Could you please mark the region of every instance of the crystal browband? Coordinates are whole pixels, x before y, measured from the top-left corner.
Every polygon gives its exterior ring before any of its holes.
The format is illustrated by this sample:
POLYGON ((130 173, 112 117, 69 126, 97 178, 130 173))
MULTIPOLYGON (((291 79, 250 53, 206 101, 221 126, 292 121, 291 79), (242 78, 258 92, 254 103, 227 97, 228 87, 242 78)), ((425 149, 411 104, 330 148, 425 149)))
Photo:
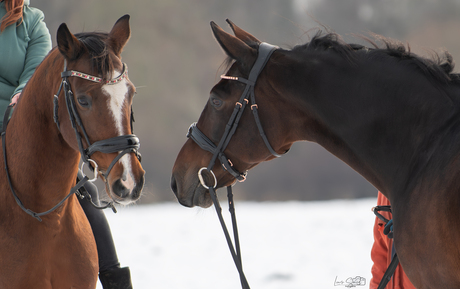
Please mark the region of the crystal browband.
MULTIPOLYGON (((73 76, 99 83, 103 81, 103 79, 102 78, 90 75, 80 72, 72 70, 69 71, 69 76, 73 76)), ((108 80, 104 83, 110 85, 115 84, 121 81, 127 77, 128 73, 127 65, 123 62, 123 72, 116 78, 109 80, 108 80)))

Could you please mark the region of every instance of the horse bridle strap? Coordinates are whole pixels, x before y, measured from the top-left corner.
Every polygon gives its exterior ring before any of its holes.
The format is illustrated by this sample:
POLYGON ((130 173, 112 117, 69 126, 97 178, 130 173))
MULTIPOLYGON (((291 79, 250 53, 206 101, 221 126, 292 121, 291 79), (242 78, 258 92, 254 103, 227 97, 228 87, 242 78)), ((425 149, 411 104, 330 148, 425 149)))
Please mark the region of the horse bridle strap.
POLYGON ((270 144, 265 134, 258 115, 258 107, 255 100, 254 89, 258 77, 268 61, 271 55, 278 47, 265 43, 259 44, 258 56, 251 70, 247 79, 231 76, 222 76, 223 79, 233 80, 241 82, 246 84, 245 88, 239 100, 235 105, 234 109, 226 126, 222 138, 217 146, 202 132, 198 129, 195 122, 189 128, 187 135, 190 138, 203 149, 211 152, 213 156, 207 168, 211 172, 217 158, 221 163, 223 168, 239 181, 245 181, 247 172, 242 173, 236 170, 230 160, 225 156, 224 151, 229 143, 238 126, 239 121, 246 106, 249 102, 248 97, 251 102, 251 109, 260 134, 266 146, 272 155, 276 157, 281 157, 274 150, 270 144))
MULTIPOLYGON (((214 155, 217 154, 217 157, 221 163, 224 169, 228 172, 239 181, 244 181, 246 178, 247 172, 241 173, 237 171, 229 161, 229 160, 224 153, 217 150, 217 146, 204 135, 196 126, 196 121, 189 128, 187 135, 190 138, 201 147, 201 148, 210 152, 214 155)), ((208 170, 213 171, 208 166, 208 170)))
POLYGON ((60 202, 50 209, 44 212, 38 213, 26 208, 25 207, 17 195, 13 187, 11 178, 9 172, 7 159, 6 146, 6 130, 8 122, 9 117, 14 104, 8 106, 5 112, 3 119, 3 125, 1 134, 2 140, 2 149, 4 160, 5 169, 9 186, 15 200, 18 205, 23 211, 36 219, 41 222, 42 221, 41 217, 50 213, 55 210, 59 207, 72 195, 77 192, 79 188, 83 186, 89 179, 87 176, 78 181, 78 183, 71 189, 69 194, 64 198, 60 202))
MULTIPOLYGON (((60 74, 63 77, 69 77, 73 76, 99 83, 103 82, 103 79, 99 77, 94 76, 80 72, 72 70, 66 70, 60 74)), ((124 62, 123 65, 123 70, 121 74, 117 77, 113 79, 107 80, 106 79, 105 84, 115 84, 121 81, 127 77, 128 75, 128 71, 127 66, 124 62)))
MULTIPOLYGON (((85 129, 77 110, 72 91, 68 82, 67 78, 73 76, 99 83, 103 82, 102 78, 72 70, 67 70, 66 63, 64 61, 64 70, 61 74, 62 80, 58 91, 54 97, 54 119, 60 131, 60 126, 58 116, 58 98, 62 89, 64 89, 67 111, 68 111, 71 124, 75 132, 83 162, 85 162, 94 171, 93 165, 94 161, 90 159, 91 155, 96 152, 107 153, 113 153, 120 152, 111 163, 105 173, 100 174, 106 179, 114 165, 115 165, 122 156, 128 153, 134 153, 140 161, 141 157, 138 151, 140 144, 139 139, 133 134, 119 136, 112 138, 91 143, 85 129), (88 147, 84 149, 81 135, 82 133, 88 147), (80 128, 81 134, 80 133, 78 128, 80 128)), ((105 82, 106 85, 111 85, 116 84, 127 77, 128 70, 127 65, 123 63, 123 72, 117 77, 105 82)), ((131 128, 133 127, 132 123, 134 120, 131 108, 131 128)))
POLYGON ((128 153, 135 153, 140 159, 140 155, 137 150, 139 149, 140 145, 140 141, 136 135, 130 134, 132 135, 127 135, 119 136, 100 141, 97 141, 92 144, 85 150, 85 154, 90 157, 94 153, 98 151, 105 154, 118 152, 122 151, 114 159, 111 163, 103 176, 107 178, 110 172, 113 167, 122 156, 128 153))
POLYGON ((227 171, 239 181, 245 181, 247 172, 241 173, 236 170, 229 159, 225 156, 224 151, 236 130, 243 112, 250 99, 251 103, 251 109, 260 134, 266 146, 272 155, 276 157, 280 157, 271 146, 263 130, 258 114, 258 108, 255 101, 254 88, 259 75, 277 47, 266 43, 259 44, 258 56, 249 74, 248 79, 231 76, 222 76, 223 79, 233 80, 243 82, 246 86, 229 119, 222 137, 217 146, 202 132, 197 128, 197 124, 193 123, 189 128, 187 135, 204 150, 211 152, 213 155, 207 169, 213 175, 215 184, 213 186, 209 186, 204 183, 204 179, 201 174, 204 168, 200 169, 198 175, 202 186, 208 189, 227 241, 227 243, 240 276, 242 288, 249 289, 249 285, 243 271, 235 211, 234 206, 232 189, 231 185, 227 187, 227 193, 232 223, 235 246, 234 247, 223 218, 220 205, 215 190, 217 183, 212 169, 217 159, 221 162, 223 168, 227 171))

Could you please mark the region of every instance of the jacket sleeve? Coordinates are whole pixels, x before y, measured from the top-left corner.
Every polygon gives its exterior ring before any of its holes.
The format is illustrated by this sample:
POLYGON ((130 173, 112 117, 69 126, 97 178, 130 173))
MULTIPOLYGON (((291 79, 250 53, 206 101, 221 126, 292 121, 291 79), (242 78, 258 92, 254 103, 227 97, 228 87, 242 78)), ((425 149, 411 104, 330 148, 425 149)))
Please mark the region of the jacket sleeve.
POLYGON ((25 62, 23 71, 19 79, 19 85, 15 90, 11 98, 16 94, 22 91, 26 84, 29 79, 30 79, 36 68, 41 62, 51 49, 51 38, 47 27, 44 21, 44 16, 43 12, 37 9, 25 6, 24 9, 29 9, 27 10, 32 12, 34 17, 27 28, 28 36, 29 37, 27 49, 25 62))
MULTIPOLYGON (((373 228, 374 242, 373 246, 371 250, 371 257, 373 264, 371 271, 372 275, 369 288, 374 289, 378 288, 378 286, 388 266, 388 260, 390 244, 390 240, 385 236, 383 236, 382 230, 385 223, 376 217, 375 223, 373 228)), ((377 205, 390 205, 389 201, 379 191, 378 196, 377 205)), ((387 218, 390 216, 384 216, 387 218)))

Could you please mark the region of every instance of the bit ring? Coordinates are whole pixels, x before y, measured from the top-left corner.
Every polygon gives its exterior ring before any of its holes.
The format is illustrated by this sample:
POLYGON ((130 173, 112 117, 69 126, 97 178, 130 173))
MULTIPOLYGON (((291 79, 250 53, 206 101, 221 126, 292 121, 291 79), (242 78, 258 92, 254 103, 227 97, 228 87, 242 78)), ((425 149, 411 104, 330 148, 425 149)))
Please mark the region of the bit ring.
MULTIPOLYGON (((202 186, 207 189, 209 189, 210 187, 206 185, 204 179, 202 175, 202 171, 204 170, 208 170, 206 167, 202 167, 198 172, 198 177, 202 186)), ((215 175, 212 170, 209 170, 209 172, 210 172, 214 179, 214 186, 212 188, 216 188, 217 184, 217 180, 215 175)))

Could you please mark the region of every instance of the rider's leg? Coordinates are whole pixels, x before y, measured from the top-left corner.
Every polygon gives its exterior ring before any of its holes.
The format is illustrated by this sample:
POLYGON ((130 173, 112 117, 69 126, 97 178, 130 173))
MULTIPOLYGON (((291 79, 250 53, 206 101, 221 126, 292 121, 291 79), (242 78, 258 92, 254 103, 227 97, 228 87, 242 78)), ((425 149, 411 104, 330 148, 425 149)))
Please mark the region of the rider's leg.
MULTIPOLYGON (((97 209, 91 205, 89 201, 85 199, 79 199, 82 207, 87 217, 92 229, 96 242, 99 260, 99 278, 104 289, 131 289, 132 287, 129 267, 120 268, 120 264, 117 255, 110 228, 104 213, 102 210, 97 209)), ((97 187, 93 184, 87 181, 84 186, 84 187, 91 196, 93 200, 98 200, 97 193, 97 187)), ((78 176, 79 180, 83 177, 80 171, 78 176)))

